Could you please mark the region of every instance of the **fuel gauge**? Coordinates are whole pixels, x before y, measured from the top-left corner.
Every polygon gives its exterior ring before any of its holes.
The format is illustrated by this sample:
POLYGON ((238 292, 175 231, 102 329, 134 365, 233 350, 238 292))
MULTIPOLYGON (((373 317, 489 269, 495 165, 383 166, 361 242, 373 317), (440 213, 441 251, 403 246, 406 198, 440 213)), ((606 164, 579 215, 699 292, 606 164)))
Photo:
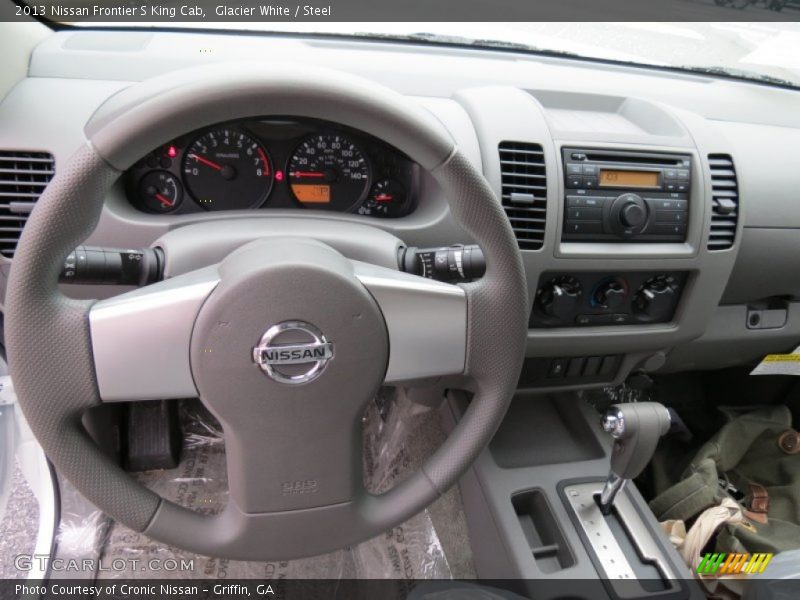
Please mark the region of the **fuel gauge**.
POLYGON ((149 212, 163 214, 172 212, 178 208, 181 202, 183 194, 182 186, 176 176, 166 171, 155 170, 146 174, 139 182, 139 199, 142 207, 149 212))
POLYGON ((359 210, 359 214, 368 215, 378 217, 400 217, 406 205, 407 197, 405 187, 399 181, 392 179, 386 178, 378 181, 374 184, 367 198, 359 210))

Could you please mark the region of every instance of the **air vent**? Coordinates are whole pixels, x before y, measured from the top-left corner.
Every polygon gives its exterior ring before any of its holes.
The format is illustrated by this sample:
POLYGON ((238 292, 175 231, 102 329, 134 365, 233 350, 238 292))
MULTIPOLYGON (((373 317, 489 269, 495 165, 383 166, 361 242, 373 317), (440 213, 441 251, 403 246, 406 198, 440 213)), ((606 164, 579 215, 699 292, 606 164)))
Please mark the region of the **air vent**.
POLYGON ((13 257, 22 230, 35 203, 54 174, 54 159, 51 154, 42 152, 0 151, 0 255, 9 258, 13 257))
POLYGON ((739 202, 737 178, 733 161, 729 155, 723 154, 710 154, 709 158, 712 186, 712 213, 708 249, 713 251, 731 248, 734 244, 738 218, 739 202))
POLYGON ((521 249, 533 250, 540 249, 544 242, 547 197, 546 190, 546 173, 542 145, 517 142, 502 142, 499 146, 502 188, 502 205, 508 217, 521 249))

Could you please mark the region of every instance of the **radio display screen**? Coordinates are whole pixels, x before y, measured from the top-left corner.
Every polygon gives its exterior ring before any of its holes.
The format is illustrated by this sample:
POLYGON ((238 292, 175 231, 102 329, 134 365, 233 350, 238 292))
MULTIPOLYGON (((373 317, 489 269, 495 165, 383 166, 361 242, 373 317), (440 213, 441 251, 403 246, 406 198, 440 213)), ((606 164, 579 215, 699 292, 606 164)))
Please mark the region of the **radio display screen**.
POLYGON ((653 188, 659 187, 658 172, 638 171, 612 170, 601 169, 599 172, 599 187, 630 187, 653 188))

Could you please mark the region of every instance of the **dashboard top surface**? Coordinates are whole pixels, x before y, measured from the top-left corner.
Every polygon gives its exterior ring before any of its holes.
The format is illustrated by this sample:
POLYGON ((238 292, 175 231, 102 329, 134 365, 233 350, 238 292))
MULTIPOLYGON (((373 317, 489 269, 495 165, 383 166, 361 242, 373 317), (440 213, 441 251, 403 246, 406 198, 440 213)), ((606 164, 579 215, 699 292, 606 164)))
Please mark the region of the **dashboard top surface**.
POLYGON ((800 115, 796 109, 797 92, 783 88, 692 73, 644 67, 632 67, 567 57, 545 56, 511 50, 486 50, 389 41, 319 38, 304 36, 238 35, 234 33, 190 31, 99 31, 59 32, 48 37, 35 50, 30 60, 29 76, 116 81, 138 81, 182 67, 217 62, 279 56, 288 62, 307 63, 339 69, 363 76, 410 95, 449 97, 457 90, 484 85, 511 85, 536 93, 569 92, 628 98, 644 98, 690 110, 704 117, 724 121, 737 121, 800 128, 800 115), (768 112, 758 107, 769 102, 768 112))

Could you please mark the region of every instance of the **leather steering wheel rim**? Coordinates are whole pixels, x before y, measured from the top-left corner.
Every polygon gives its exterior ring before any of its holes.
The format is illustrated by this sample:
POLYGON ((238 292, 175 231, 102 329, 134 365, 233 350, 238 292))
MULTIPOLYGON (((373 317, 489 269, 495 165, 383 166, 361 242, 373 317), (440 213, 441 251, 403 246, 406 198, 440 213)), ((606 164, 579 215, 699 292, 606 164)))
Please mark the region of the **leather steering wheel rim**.
POLYGON ((59 171, 38 202, 21 237, 10 274, 6 300, 6 342, 11 372, 20 406, 39 442, 58 470, 91 501, 116 520, 159 541, 202 554, 237 559, 289 559, 333 550, 372 537, 416 514, 452 486, 487 445, 503 417, 515 390, 524 355, 528 302, 525 275, 517 243, 500 203, 486 180, 459 151, 443 126, 427 111, 397 93, 369 81, 334 71, 289 65, 278 68, 255 63, 231 63, 183 70, 133 85, 107 100, 86 126, 87 141, 59 171), (147 152, 180 134, 228 120, 269 115, 323 118, 362 130, 395 146, 431 173, 443 190, 454 218, 484 250, 488 270, 481 280, 461 286, 466 302, 466 342, 463 374, 472 381, 473 401, 449 437, 419 471, 381 496, 362 495, 349 504, 256 514, 239 510, 232 502, 222 514, 207 518, 161 498, 131 478, 95 446, 80 423, 84 411, 103 402, 98 385, 89 315, 94 302, 69 299, 59 291, 58 276, 65 257, 96 228, 106 195, 121 173, 147 152))

